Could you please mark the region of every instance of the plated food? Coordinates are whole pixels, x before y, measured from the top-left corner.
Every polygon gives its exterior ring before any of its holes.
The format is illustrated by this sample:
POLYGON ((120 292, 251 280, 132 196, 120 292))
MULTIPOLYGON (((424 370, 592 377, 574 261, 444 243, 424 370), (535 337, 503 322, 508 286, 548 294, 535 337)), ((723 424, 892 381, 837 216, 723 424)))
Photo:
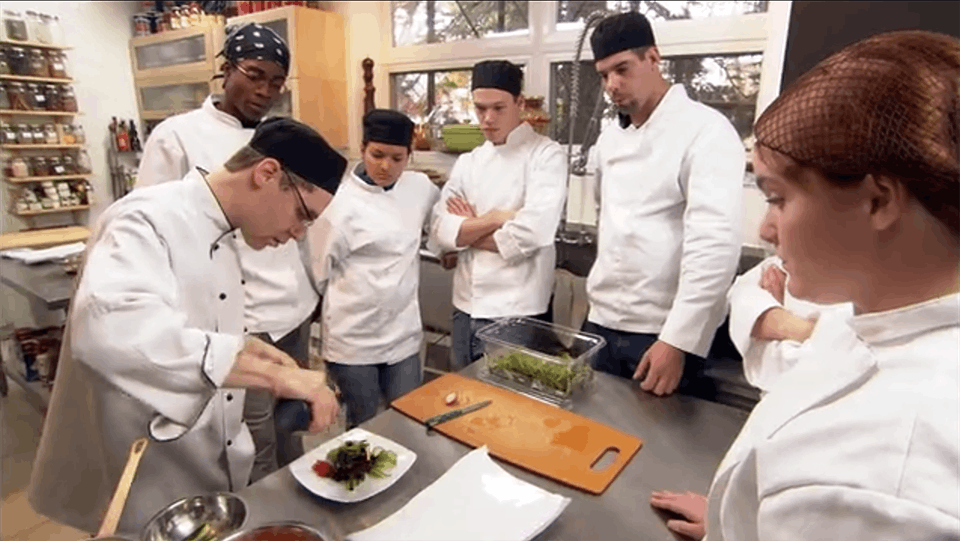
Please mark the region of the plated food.
POLYGON ((315 462, 312 469, 318 476, 331 479, 344 484, 349 491, 353 491, 368 476, 375 479, 383 479, 397 464, 397 454, 380 448, 372 448, 366 440, 359 441, 348 441, 328 453, 325 460, 319 460, 315 462))

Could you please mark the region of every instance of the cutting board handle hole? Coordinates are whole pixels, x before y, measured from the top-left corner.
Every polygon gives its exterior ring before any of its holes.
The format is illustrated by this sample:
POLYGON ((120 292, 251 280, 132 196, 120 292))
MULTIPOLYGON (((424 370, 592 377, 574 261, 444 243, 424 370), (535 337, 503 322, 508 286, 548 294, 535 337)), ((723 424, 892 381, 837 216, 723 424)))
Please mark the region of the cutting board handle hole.
POLYGON ((591 469, 595 471, 602 471, 614 464, 620 452, 619 449, 613 447, 609 447, 591 464, 591 469))

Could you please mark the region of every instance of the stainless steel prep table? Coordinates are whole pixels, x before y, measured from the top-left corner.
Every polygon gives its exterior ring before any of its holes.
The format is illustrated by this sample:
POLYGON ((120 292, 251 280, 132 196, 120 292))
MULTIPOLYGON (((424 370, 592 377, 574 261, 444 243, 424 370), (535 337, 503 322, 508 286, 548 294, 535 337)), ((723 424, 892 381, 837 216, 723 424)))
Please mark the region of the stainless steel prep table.
MULTIPOLYGON (((536 539, 566 541, 636 539, 674 541, 676 537, 666 529, 664 520, 648 505, 650 491, 661 489, 705 492, 721 459, 744 423, 748 413, 735 408, 696 398, 681 396, 661 398, 639 391, 637 383, 598 372, 593 391, 573 407, 573 411, 639 437, 644 441, 643 447, 604 494, 595 497, 498 461, 512 474, 545 489, 571 497, 573 501, 555 523, 536 539)), ((240 491, 239 495, 249 504, 248 526, 279 520, 296 520, 323 528, 334 540, 373 525, 400 509, 404 504, 438 478, 471 449, 440 434, 427 435, 424 426, 391 409, 360 426, 392 440, 418 453, 418 458, 412 468, 388 490, 363 502, 347 504, 326 501, 303 489, 285 468, 240 491)), ((464 375, 476 377, 480 363, 475 363, 463 371, 464 375)))

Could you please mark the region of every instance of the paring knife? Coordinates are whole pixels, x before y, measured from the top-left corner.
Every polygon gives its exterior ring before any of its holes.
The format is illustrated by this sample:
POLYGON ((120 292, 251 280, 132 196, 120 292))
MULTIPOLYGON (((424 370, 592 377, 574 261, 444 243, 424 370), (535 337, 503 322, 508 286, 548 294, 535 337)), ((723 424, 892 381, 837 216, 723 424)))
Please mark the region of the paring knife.
POLYGON ((426 420, 425 423, 428 429, 440 424, 478 410, 483 408, 491 404, 493 400, 487 400, 464 407, 437 415, 426 420))

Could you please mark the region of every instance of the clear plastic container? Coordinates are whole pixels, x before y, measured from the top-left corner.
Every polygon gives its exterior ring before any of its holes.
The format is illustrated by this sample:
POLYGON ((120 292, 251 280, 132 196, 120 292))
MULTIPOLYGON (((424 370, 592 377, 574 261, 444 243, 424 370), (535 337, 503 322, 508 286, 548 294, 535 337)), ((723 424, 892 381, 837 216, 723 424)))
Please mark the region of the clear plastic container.
POLYGON ((480 377, 485 380, 563 407, 569 406, 575 396, 590 388, 593 378, 592 362, 606 341, 601 337, 526 317, 503 319, 480 330, 477 335, 483 346, 484 354, 480 377))

